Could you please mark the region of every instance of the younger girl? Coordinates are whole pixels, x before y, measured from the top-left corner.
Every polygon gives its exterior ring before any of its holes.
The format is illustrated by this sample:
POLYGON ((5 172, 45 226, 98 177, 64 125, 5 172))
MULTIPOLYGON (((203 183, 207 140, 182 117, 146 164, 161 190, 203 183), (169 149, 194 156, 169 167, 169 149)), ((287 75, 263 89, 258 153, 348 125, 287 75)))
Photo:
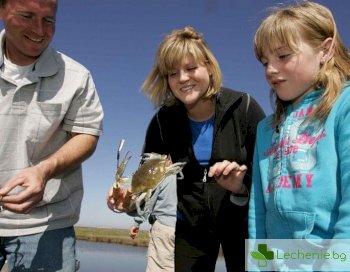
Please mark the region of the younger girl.
POLYGON ((294 6, 277 9, 262 22, 255 35, 255 52, 258 59, 264 65, 266 78, 272 89, 272 93, 275 98, 275 113, 260 122, 258 128, 253 171, 253 181, 249 211, 249 236, 253 239, 346 239, 350 238, 350 116, 350 87, 348 82, 350 75, 350 61, 349 52, 340 39, 333 16, 325 6, 311 2, 303 2, 294 6))

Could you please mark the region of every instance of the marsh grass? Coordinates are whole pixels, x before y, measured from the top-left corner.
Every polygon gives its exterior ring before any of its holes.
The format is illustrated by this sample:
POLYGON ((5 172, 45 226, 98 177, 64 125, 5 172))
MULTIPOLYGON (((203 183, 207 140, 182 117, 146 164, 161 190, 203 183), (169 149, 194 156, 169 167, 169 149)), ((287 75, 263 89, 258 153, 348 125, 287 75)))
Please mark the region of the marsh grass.
POLYGON ((129 237, 129 230, 125 229, 104 228, 86 227, 74 226, 76 234, 78 240, 84 240, 97 242, 116 243, 126 245, 138 246, 147 247, 149 240, 148 231, 142 230, 134 240, 129 237))
MULTIPOLYGON (((125 229, 108 228, 104 228, 88 227, 74 226, 76 234, 78 240, 85 240, 95 242, 115 243, 120 244, 133 246, 148 247, 149 239, 149 234, 148 230, 140 230, 139 234, 134 240, 129 237, 129 230, 125 229)), ((222 248, 220 248, 219 256, 223 256, 222 248)))

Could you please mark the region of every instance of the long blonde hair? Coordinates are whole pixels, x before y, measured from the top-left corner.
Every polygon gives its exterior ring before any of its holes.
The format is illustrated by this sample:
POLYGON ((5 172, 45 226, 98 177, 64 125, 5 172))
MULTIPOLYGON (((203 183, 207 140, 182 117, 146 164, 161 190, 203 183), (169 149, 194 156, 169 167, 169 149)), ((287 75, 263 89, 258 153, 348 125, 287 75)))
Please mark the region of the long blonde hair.
MULTIPOLYGON (((316 118, 322 121, 326 119, 333 105, 339 96, 344 86, 344 82, 350 78, 350 55, 349 51, 343 43, 339 35, 334 18, 330 10, 324 6, 310 1, 305 1, 292 6, 284 7, 273 9, 270 15, 265 18, 256 32, 254 39, 254 49, 256 57, 260 62, 263 55, 264 50, 273 50, 279 45, 285 45, 295 52, 298 52, 298 41, 302 39, 315 49, 319 49, 324 41, 328 38, 332 38, 332 43, 329 49, 328 54, 329 58, 322 66, 315 80, 314 85, 314 89, 325 88, 318 106, 314 110, 310 118, 316 118)), ((275 113, 273 122, 277 124, 281 121, 288 103, 279 99, 272 89, 271 94, 271 102, 275 97, 275 113)))
POLYGON ((191 26, 184 27, 185 28, 172 31, 169 35, 167 35, 161 43, 157 51, 153 67, 142 86, 142 90, 146 93, 154 105, 157 107, 164 105, 170 106, 178 103, 179 102, 173 95, 168 83, 168 73, 180 65, 183 58, 189 55, 192 56, 196 63, 203 63, 209 66, 211 72, 210 81, 210 85, 205 95, 205 98, 211 98, 218 92, 222 84, 222 74, 219 65, 217 61, 204 39, 202 34, 198 32, 191 26))

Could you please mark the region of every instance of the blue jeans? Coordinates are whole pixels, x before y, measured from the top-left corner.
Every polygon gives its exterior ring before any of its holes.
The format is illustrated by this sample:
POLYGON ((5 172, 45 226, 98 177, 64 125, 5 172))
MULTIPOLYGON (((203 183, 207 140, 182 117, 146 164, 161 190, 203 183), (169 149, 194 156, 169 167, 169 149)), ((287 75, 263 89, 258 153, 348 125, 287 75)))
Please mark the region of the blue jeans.
POLYGON ((7 259, 8 268, 9 272, 26 271, 38 271, 53 272, 55 271, 70 272, 76 271, 76 264, 75 245, 76 239, 73 226, 68 228, 53 230, 31 235, 8 237, 0 237, 0 270, 7 259))

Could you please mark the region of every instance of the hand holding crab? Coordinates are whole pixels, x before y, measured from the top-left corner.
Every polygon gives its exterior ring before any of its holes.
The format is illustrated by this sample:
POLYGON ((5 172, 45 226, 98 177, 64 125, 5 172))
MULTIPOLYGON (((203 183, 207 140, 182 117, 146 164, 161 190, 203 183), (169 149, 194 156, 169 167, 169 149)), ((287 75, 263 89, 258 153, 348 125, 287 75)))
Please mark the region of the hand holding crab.
POLYGON ((182 168, 187 163, 181 162, 172 164, 168 156, 156 153, 144 153, 142 156, 142 163, 134 174, 130 177, 124 177, 123 174, 130 157, 127 152, 125 157, 120 164, 118 163, 115 179, 115 183, 109 193, 107 200, 107 204, 112 210, 122 212, 129 212, 136 209, 139 214, 143 214, 140 207, 142 202, 147 202, 149 199, 152 193, 163 180, 168 176, 174 174, 180 174, 180 179, 182 175, 182 168), (131 185, 127 190, 124 187, 126 183, 131 183, 131 185))
POLYGON ((109 191, 107 197, 107 205, 112 211, 119 212, 126 212, 127 210, 125 206, 126 200, 127 199, 130 197, 130 192, 128 192, 128 190, 122 187, 116 188, 113 186, 112 186, 109 191))

